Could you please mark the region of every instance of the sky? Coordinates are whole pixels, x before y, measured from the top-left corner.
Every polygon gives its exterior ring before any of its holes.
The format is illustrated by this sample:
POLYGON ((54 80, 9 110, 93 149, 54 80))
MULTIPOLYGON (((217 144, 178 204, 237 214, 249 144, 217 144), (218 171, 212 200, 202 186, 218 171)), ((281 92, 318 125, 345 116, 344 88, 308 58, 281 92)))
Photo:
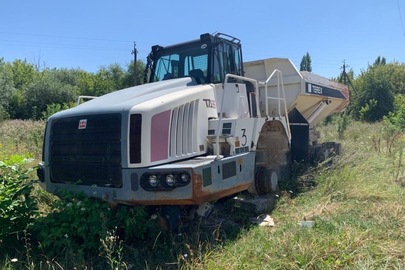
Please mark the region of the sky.
POLYGON ((385 57, 388 63, 394 61, 405 63, 405 0, 328 0, 285 0, 281 1, 261 0, 212 0, 198 1, 188 0, 156 1, 124 0, 71 0, 67 1, 43 0, 0 0, 0 58, 7 62, 11 62, 17 59, 25 60, 43 68, 78 68, 91 72, 96 72, 101 68, 116 63, 126 68, 134 56, 132 53, 135 42, 138 58, 144 61, 152 45, 170 45, 199 38, 200 34, 219 32, 241 39, 244 62, 275 57, 289 58, 299 68, 302 57, 308 52, 311 56, 313 73, 329 78, 339 76, 343 62, 358 75, 379 56, 385 57))

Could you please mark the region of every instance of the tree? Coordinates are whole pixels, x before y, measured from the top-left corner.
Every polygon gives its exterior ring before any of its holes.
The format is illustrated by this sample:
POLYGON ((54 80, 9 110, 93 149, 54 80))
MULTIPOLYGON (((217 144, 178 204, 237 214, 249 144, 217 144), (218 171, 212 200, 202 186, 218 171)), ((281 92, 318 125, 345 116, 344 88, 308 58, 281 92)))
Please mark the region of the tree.
POLYGON ((304 55, 301 61, 300 67, 300 71, 305 71, 312 72, 311 59, 311 58, 308 52, 307 51, 306 55, 304 55))
POLYGON ((12 73, 11 73, 7 67, 7 65, 4 61, 3 58, 0 58, 0 122, 5 119, 9 118, 8 108, 9 108, 10 97, 12 96, 15 91, 12 73))
POLYGON ((36 79, 27 84, 27 86, 16 90, 10 99, 9 112, 12 119, 32 119, 37 120, 42 117, 43 112, 47 110, 47 106, 53 104, 62 104, 75 101, 79 93, 78 84, 79 79, 76 70, 59 69, 45 70, 36 74, 36 79))
POLYGON ((43 113, 47 110, 47 106, 51 104, 62 104, 72 102, 76 100, 77 96, 78 89, 76 85, 74 85, 63 83, 58 79, 58 74, 51 71, 49 73, 30 87, 26 93, 25 98, 26 101, 24 110, 22 112, 22 118, 27 119, 29 118, 37 120, 42 118, 43 113))
MULTIPOLYGON (((84 95, 99 96, 114 91, 133 86, 134 84, 134 61, 130 62, 126 69, 117 64, 113 64, 106 67, 100 68, 98 72, 92 73, 79 69, 52 69, 39 67, 39 60, 37 65, 28 63, 26 60, 21 60, 17 59, 11 63, 5 62, 3 58, 0 58, 0 121, 8 118, 15 119, 39 119, 44 113, 48 114, 60 108, 62 109, 72 102, 75 102, 79 95, 84 95)), ((137 60, 137 65, 138 75, 136 79, 137 84, 141 84, 143 76, 144 64, 141 60, 137 60)))
POLYGON ((397 62, 387 63, 384 57, 379 56, 374 62, 373 65, 368 66, 367 70, 361 72, 361 75, 356 78, 354 84, 358 94, 354 95, 351 102, 350 110, 354 117, 358 119, 362 119, 371 122, 378 121, 391 112, 396 111, 394 103, 394 96, 401 95, 405 95, 405 64, 401 64, 397 62))
POLYGON ((91 73, 84 71, 80 71, 78 74, 78 84, 79 94, 81 95, 96 96, 95 86, 96 76, 92 73, 91 73))
POLYGON ((378 56, 373 65, 373 67, 381 66, 382 65, 386 65, 386 61, 385 57, 378 56))
MULTIPOLYGON (((127 87, 135 85, 134 84, 134 61, 130 61, 132 62, 128 65, 127 70, 125 77, 125 84, 127 87)), ((137 72, 136 85, 139 85, 145 83, 143 80, 145 65, 141 60, 138 60, 137 63, 137 72)))
POLYGON ((102 66, 96 74, 95 73, 94 90, 94 95, 96 96, 100 96, 115 90, 119 89, 114 84, 111 79, 111 74, 107 68, 103 67, 102 66))
POLYGON ((8 68, 11 73, 13 77, 14 87, 19 90, 24 91, 28 88, 28 86, 36 80, 38 76, 38 72, 35 69, 33 65, 24 60, 15 59, 12 63, 8 65, 8 68))
POLYGON ((7 115, 11 118, 18 118, 19 111, 24 104, 24 96, 26 92, 30 85, 34 83, 34 81, 38 79, 38 73, 35 69, 33 65, 24 60, 15 59, 12 63, 6 63, 5 67, 7 75, 0 76, 8 79, 10 88, 0 87, 4 89, 11 89, 6 96, 1 97, 1 100, 3 100, 3 105, 6 104, 4 108, 6 109, 7 115))
POLYGON ((389 64, 381 64, 384 60, 380 60, 378 65, 369 66, 368 70, 362 72, 360 76, 356 79, 354 83, 358 93, 352 101, 351 110, 353 114, 356 118, 371 122, 379 121, 380 120, 394 110, 394 94, 396 93, 404 91, 404 85, 403 80, 405 77, 405 70, 403 65, 398 65, 397 63, 389 64))

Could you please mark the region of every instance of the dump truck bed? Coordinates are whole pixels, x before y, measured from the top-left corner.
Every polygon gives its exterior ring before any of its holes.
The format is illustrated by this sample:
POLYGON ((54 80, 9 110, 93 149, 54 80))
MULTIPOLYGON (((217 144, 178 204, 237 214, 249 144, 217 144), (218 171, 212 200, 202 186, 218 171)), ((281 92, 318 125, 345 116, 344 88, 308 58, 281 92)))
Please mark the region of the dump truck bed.
MULTIPOLYGON (((285 94, 286 104, 289 112, 295 107, 312 127, 328 116, 333 113, 343 111, 349 102, 349 90, 347 86, 337 82, 309 72, 303 71, 300 72, 288 58, 271 58, 270 59, 260 60, 244 63, 245 72, 245 76, 255 79, 264 83, 272 73, 276 69, 281 71, 285 94)), ((278 82, 276 76, 268 82, 268 96, 277 96, 277 86, 278 82)), ((269 111, 272 110, 271 106, 277 107, 275 103, 270 105, 269 111)))

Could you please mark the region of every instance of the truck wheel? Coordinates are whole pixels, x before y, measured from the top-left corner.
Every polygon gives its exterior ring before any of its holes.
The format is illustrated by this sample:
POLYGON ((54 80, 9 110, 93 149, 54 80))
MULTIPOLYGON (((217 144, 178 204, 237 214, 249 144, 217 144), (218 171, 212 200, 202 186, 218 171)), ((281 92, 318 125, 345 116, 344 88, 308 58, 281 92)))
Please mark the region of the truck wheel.
POLYGON ((274 192, 278 189, 278 176, 276 172, 274 170, 263 167, 259 168, 256 174, 255 181, 255 185, 256 191, 258 195, 263 195, 274 192))

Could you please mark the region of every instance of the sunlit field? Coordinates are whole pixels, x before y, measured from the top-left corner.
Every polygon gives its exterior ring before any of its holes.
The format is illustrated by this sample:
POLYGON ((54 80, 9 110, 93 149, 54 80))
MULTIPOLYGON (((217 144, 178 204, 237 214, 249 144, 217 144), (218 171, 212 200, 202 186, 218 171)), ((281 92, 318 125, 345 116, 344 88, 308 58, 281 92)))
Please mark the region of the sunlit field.
POLYGON ((113 210, 104 203, 83 197, 68 195, 62 200, 40 189, 36 181, 35 166, 41 159, 44 122, 12 120, 0 123, 0 208, 1 214, 0 269, 405 269, 405 135, 400 133, 387 133, 382 123, 372 124, 351 121, 344 130, 339 129, 338 120, 320 127, 323 141, 336 141, 342 144, 342 154, 310 167, 303 164, 293 164, 294 179, 282 185, 277 195, 278 199, 275 209, 269 213, 275 222, 275 227, 258 226, 252 223, 239 211, 230 212, 229 218, 231 225, 226 222, 212 224, 199 220, 184 223, 174 232, 162 231, 155 220, 151 218, 146 209, 139 207, 121 207, 113 210))

